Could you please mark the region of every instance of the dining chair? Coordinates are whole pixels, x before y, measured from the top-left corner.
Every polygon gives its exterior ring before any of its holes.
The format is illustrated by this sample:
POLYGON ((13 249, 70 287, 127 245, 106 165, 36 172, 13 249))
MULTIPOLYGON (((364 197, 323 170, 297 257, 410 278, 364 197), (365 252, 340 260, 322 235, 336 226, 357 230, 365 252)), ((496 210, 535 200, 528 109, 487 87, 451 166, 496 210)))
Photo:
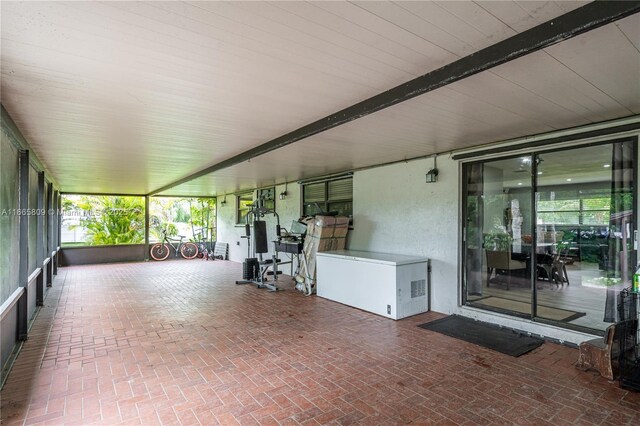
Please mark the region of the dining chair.
POLYGON ((512 251, 486 251, 487 265, 487 288, 489 286, 492 275, 498 276, 498 274, 504 272, 507 276, 507 290, 511 289, 510 288, 512 271, 526 269, 526 262, 519 260, 512 259, 512 251))

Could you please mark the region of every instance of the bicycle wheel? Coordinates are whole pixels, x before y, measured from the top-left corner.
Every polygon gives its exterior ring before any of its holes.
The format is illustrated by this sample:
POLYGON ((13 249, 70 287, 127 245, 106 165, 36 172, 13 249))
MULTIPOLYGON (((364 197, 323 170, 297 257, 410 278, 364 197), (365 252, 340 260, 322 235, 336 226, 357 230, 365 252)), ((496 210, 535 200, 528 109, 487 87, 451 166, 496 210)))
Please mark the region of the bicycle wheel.
POLYGON ((159 243, 155 243, 152 247, 150 251, 150 254, 153 259, 157 261, 161 261, 166 259, 169 255, 170 254, 170 250, 167 244, 159 243))
POLYGON ((194 243, 188 242, 186 243, 185 243, 181 246, 180 251, 181 255, 186 259, 192 259, 196 257, 198 253, 198 248, 194 243))
POLYGON ((204 252, 205 254, 206 247, 205 243, 200 242, 197 246, 198 249, 197 258, 202 259, 204 256, 204 252))

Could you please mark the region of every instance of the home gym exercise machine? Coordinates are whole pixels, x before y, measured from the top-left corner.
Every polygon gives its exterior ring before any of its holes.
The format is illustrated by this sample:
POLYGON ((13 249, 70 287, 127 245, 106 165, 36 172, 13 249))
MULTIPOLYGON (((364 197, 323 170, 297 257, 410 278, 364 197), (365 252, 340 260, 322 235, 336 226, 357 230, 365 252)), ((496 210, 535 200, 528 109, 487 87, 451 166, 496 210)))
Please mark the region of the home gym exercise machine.
POLYGON ((267 208, 263 206, 263 201, 260 197, 254 204, 252 208, 247 214, 245 228, 245 235, 241 237, 247 239, 247 257, 243 264, 243 280, 236 281, 236 284, 256 284, 258 288, 266 288, 270 291, 276 291, 280 290, 276 285, 278 279, 278 275, 283 273, 278 268, 279 265, 287 264, 292 262, 283 262, 277 257, 278 253, 276 250, 270 259, 263 259, 263 254, 268 252, 267 224, 263 217, 270 214, 275 216, 276 220, 276 232, 279 243, 281 239, 281 230, 279 216, 274 210, 267 208), (252 245, 251 230, 253 224, 253 243, 252 245), (274 276, 272 281, 267 280, 267 276, 274 276))

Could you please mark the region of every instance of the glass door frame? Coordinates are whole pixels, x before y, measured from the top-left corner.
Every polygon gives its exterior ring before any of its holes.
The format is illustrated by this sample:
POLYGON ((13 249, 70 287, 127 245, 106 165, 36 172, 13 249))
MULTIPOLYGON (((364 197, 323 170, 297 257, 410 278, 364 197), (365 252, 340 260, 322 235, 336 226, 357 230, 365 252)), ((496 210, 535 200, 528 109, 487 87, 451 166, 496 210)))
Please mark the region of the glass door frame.
MULTIPOLYGON (((470 160, 461 162, 461 213, 460 228, 461 238, 458 240, 462 242, 461 249, 461 305, 474 307, 486 311, 499 313, 523 319, 534 320, 536 311, 535 304, 536 291, 535 278, 536 271, 533 266, 530 268, 529 281, 531 285, 531 313, 529 314, 483 305, 481 309, 478 306, 467 300, 466 264, 467 260, 466 239, 466 226, 467 210, 466 195, 468 190, 467 177, 468 166, 472 164, 484 164, 491 161, 506 160, 527 157, 531 158, 531 175, 529 176, 530 186, 530 199, 533 225, 536 223, 535 211, 535 198, 536 188, 534 187, 536 168, 534 163, 535 153, 530 151, 507 155, 498 155, 477 160, 470 160)), ((536 241, 535 232, 532 232, 532 247, 535 247, 536 241)), ((528 227, 533 231, 534 228, 528 227)))
MULTIPOLYGON (((531 315, 485 306, 481 308, 467 300, 467 277, 466 273, 467 257, 466 242, 468 176, 469 166, 473 164, 483 164, 491 161, 527 157, 531 157, 531 174, 530 178, 531 196, 531 219, 530 230, 535 231, 537 224, 537 207, 535 201, 538 190, 537 179, 537 159, 539 155, 562 151, 628 142, 633 145, 633 162, 632 166, 634 179, 633 192, 633 220, 635 233, 640 233, 640 225, 638 221, 638 215, 640 208, 640 200, 638 200, 638 155, 640 151, 638 147, 639 136, 635 135, 620 137, 613 135, 611 139, 579 143, 564 144, 560 139, 557 144, 540 146, 539 149, 524 148, 520 151, 516 145, 513 149, 518 153, 508 153, 483 156, 478 159, 470 159, 460 161, 460 219, 459 223, 460 243, 459 257, 461 261, 459 266, 460 278, 461 306, 469 306, 489 312, 496 312, 519 318, 527 319, 531 321, 595 335, 604 335, 604 331, 587 327, 540 317, 537 316, 537 301, 536 268, 532 267, 530 272, 531 292, 531 315)), ((532 248, 537 246, 537 231, 532 233, 532 248)), ((636 260, 640 262, 640 247, 636 251, 636 260)))

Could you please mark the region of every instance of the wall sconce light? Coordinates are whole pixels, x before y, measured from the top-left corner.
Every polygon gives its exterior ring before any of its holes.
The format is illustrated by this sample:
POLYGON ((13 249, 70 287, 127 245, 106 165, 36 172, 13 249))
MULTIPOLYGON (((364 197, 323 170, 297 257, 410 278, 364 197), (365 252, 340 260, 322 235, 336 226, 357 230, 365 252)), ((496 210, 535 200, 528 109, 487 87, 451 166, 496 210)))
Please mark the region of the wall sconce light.
POLYGON ((426 183, 433 183, 437 181, 438 171, 436 163, 436 156, 434 156, 434 164, 433 168, 426 173, 426 183))
POLYGON ((287 188, 287 183, 285 183, 285 190, 279 194, 279 199, 282 200, 286 199, 287 195, 288 195, 287 188))
POLYGON ((225 206, 226 204, 226 193, 223 200, 222 200, 220 204, 221 206, 225 206))

